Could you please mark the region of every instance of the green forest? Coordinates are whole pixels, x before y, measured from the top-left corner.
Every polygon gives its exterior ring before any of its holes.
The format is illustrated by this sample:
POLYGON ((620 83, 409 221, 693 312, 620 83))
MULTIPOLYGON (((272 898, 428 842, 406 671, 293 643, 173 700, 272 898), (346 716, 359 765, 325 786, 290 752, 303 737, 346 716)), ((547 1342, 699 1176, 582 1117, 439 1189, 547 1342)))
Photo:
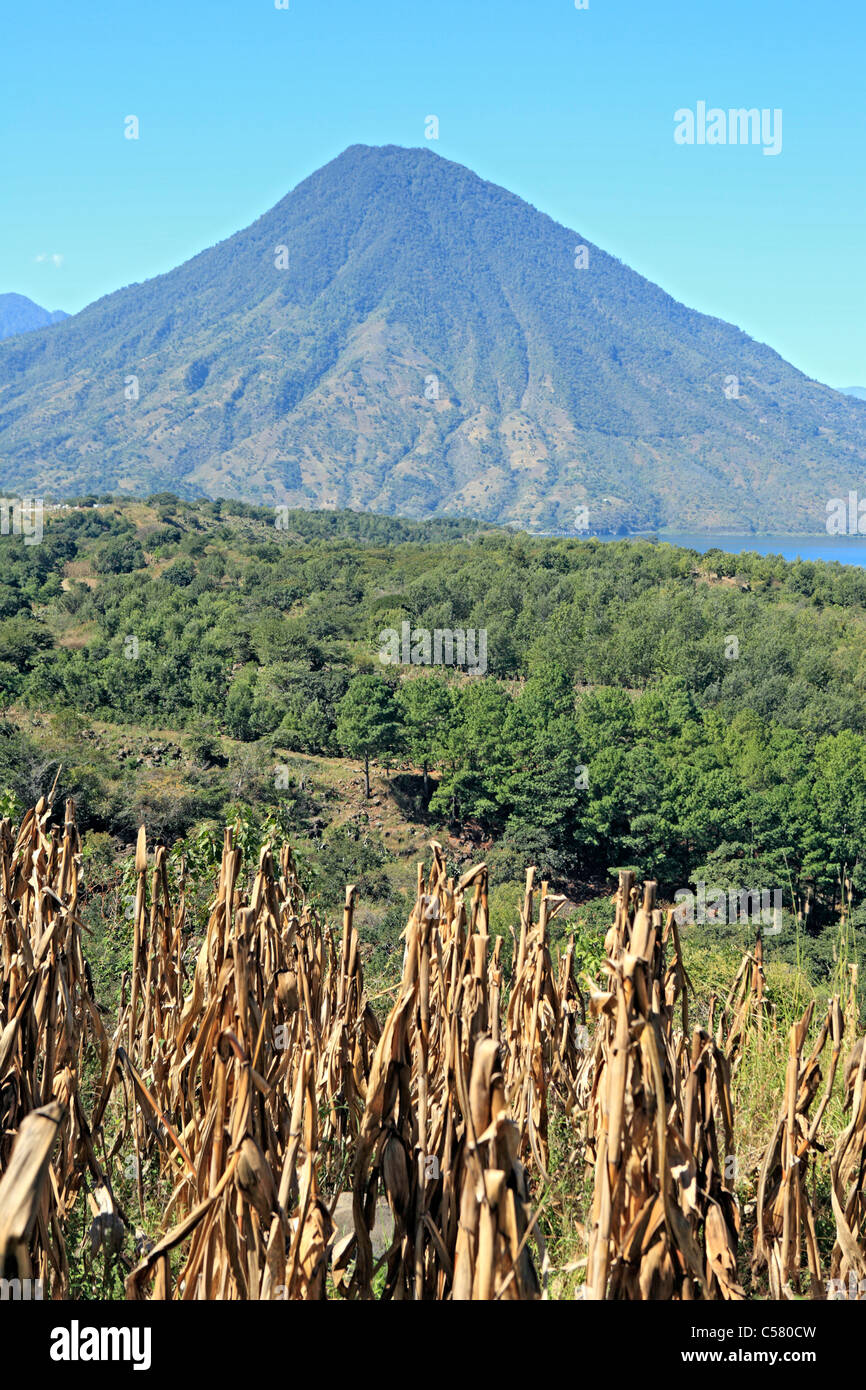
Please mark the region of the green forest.
POLYGON ((128 854, 138 826, 189 852, 231 814, 258 831, 270 822, 325 851, 322 891, 335 896, 350 873, 386 915, 396 882, 386 874, 394 852, 367 818, 337 827, 327 793, 316 789, 316 760, 348 760, 356 777, 370 764, 401 817, 486 859, 500 884, 520 883, 528 863, 580 904, 610 892, 611 872, 624 866, 657 878, 662 899, 702 882, 720 889, 783 889, 786 927, 772 948, 821 976, 831 973, 843 885, 853 898, 852 926, 860 925, 866 830, 866 573, 845 566, 710 551, 706 555, 649 540, 547 539, 454 519, 417 523, 350 512, 287 512, 226 501, 188 502, 163 492, 141 503, 89 497, 47 514, 42 544, 0 538, 0 810, 11 815, 47 790, 74 797, 87 848, 116 864, 128 854), (382 664, 381 633, 408 623, 413 629, 486 632, 487 675, 475 677, 456 667, 382 664))

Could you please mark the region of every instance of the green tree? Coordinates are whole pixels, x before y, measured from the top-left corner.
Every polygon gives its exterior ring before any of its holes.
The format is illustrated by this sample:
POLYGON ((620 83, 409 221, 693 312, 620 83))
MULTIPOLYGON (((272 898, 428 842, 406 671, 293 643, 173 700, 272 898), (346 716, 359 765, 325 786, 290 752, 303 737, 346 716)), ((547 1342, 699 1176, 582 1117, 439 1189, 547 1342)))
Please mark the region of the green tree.
POLYGON ((855 882, 859 877, 859 869, 863 858, 866 835, 866 741, 853 731, 845 730, 839 734, 822 739, 817 743, 815 760, 818 771, 814 786, 814 797, 818 812, 825 857, 824 876, 831 879, 834 909, 837 889, 848 872, 854 871, 855 882))
POLYGON ((511 701, 508 692, 496 681, 482 679, 469 682, 457 689, 453 719, 443 738, 439 756, 443 765, 443 775, 431 801, 431 810, 445 814, 455 822, 471 818, 491 829, 498 828, 507 809, 507 794, 504 789, 509 768, 509 748, 504 735, 511 701))
POLYGON ((256 673, 255 667, 249 665, 237 674, 229 690, 225 707, 225 718, 226 726, 231 736, 247 741, 253 739, 255 735, 252 719, 256 673))
POLYGON ((340 746, 348 756, 364 758, 365 796, 370 798, 369 760, 397 750, 402 733, 399 707, 393 689, 379 675, 359 675, 352 680, 345 695, 337 706, 336 736, 340 746))
POLYGON ((447 735, 453 708, 452 694, 447 684, 434 675, 425 675, 402 683, 398 693, 398 701, 402 714, 409 754, 422 765, 425 805, 429 798, 429 768, 447 735))
POLYGON ((120 535, 109 539, 95 556, 93 562, 93 567, 97 572, 109 574, 127 574, 145 566, 145 557, 141 546, 135 535, 120 535))

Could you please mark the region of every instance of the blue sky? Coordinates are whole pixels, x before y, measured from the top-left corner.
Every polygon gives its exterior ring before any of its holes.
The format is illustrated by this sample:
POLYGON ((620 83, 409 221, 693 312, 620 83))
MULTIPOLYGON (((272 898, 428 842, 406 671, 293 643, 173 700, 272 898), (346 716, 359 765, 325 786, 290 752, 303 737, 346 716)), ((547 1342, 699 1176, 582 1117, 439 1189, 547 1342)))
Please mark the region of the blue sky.
POLYGON ((594 0, 582 11, 569 0, 289 0, 289 10, 276 10, 273 0, 151 0, 140 6, 91 0, 80 6, 48 1, 6 9, 0 120, 4 215, 0 220, 0 290, 24 293, 47 307, 75 311, 106 292, 164 271, 253 220, 307 175, 352 143, 423 145, 425 116, 439 116, 437 151, 502 184, 629 264, 689 305, 733 322, 818 379, 840 386, 866 383, 866 153, 864 147, 866 16, 855 0, 729 0, 723 5, 594 0), (675 145, 674 112, 700 102, 719 107, 782 108, 783 152, 765 157, 760 147, 675 145), (139 116, 140 140, 123 139, 124 117, 139 116))

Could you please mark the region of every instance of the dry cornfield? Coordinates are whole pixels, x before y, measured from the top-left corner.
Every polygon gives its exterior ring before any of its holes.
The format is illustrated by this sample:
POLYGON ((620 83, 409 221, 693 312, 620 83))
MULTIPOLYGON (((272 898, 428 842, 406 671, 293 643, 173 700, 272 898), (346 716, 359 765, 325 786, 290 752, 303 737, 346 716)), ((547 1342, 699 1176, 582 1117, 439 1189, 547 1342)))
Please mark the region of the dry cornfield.
POLYGON ((810 1047, 811 1004, 791 1029, 775 1124, 753 1175, 756 1195, 750 1223, 737 1192, 736 1082, 749 1048, 781 1043, 765 987, 762 944, 747 952, 723 1005, 712 999, 701 1026, 690 1021, 690 984, 675 916, 656 905, 656 885, 622 872, 605 947, 604 980, 578 980, 573 937, 555 959, 550 928, 565 902, 528 870, 510 969, 503 962, 503 938, 490 932, 486 865, 453 879, 437 842, 403 934, 403 965, 387 1014, 378 1016, 366 991, 352 886, 334 930, 306 901, 290 847, 264 846, 253 872, 227 829, 209 919, 191 969, 185 883, 172 889, 163 845, 149 854, 143 829, 137 844, 130 970, 123 980, 117 1017, 109 1019, 96 997, 85 954, 80 850, 72 803, 55 826, 45 797, 17 828, 0 821, 0 1258, 4 1280, 39 1278, 54 1300, 72 1297, 75 1262, 120 1271, 128 1300, 537 1299, 556 1296, 561 1269, 550 1242, 585 1252, 567 1267, 584 1271, 583 1298, 665 1300, 826 1297, 828 1289, 866 1286, 866 1049, 856 1042, 856 998, 833 999, 810 1047), (817 1229, 815 1170, 825 1153, 835 1244, 822 1254, 817 1229), (585 1230, 556 1227, 562 1183, 587 1192, 585 1230), (852 1117, 833 1143, 824 1126, 838 1076, 852 1117), (553 1173, 552 1135, 565 1132, 569 1139, 553 1173))

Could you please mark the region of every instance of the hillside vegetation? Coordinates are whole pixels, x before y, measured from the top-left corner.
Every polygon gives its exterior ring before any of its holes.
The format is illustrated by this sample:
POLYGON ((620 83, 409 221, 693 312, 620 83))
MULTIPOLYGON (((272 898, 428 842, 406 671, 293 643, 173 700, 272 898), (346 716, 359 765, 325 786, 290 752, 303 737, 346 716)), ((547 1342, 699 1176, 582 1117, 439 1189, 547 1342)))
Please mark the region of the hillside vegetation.
MULTIPOLYGON (((785 919, 767 949, 827 980, 836 968, 833 943, 842 899, 853 898, 852 928, 859 924, 866 822, 866 575, 845 567, 712 552, 705 556, 655 543, 546 540, 446 520, 422 525, 349 513, 292 513, 277 530, 273 512, 236 503, 186 503, 166 494, 138 504, 88 506, 52 514, 41 546, 10 537, 0 542, 0 690, 8 712, 0 730, 0 785, 19 807, 49 788, 60 767, 57 793, 74 795, 85 837, 108 871, 112 846, 128 845, 141 822, 168 843, 189 847, 199 835, 221 842, 221 821, 241 817, 253 837, 269 823, 317 852, 326 844, 323 885, 331 909, 346 878, 368 884, 378 923, 413 882, 413 859, 429 833, 442 835, 458 862, 481 846, 499 884, 519 883, 528 860, 580 903, 606 892, 611 868, 625 865, 655 877, 666 901, 685 889, 782 891, 785 919), (474 676, 453 667, 382 664, 383 631, 484 630, 488 673, 474 676), (372 800, 365 795, 364 764, 373 768, 372 800)), ((714 939, 743 941, 741 928, 723 920, 701 926, 714 939)))

